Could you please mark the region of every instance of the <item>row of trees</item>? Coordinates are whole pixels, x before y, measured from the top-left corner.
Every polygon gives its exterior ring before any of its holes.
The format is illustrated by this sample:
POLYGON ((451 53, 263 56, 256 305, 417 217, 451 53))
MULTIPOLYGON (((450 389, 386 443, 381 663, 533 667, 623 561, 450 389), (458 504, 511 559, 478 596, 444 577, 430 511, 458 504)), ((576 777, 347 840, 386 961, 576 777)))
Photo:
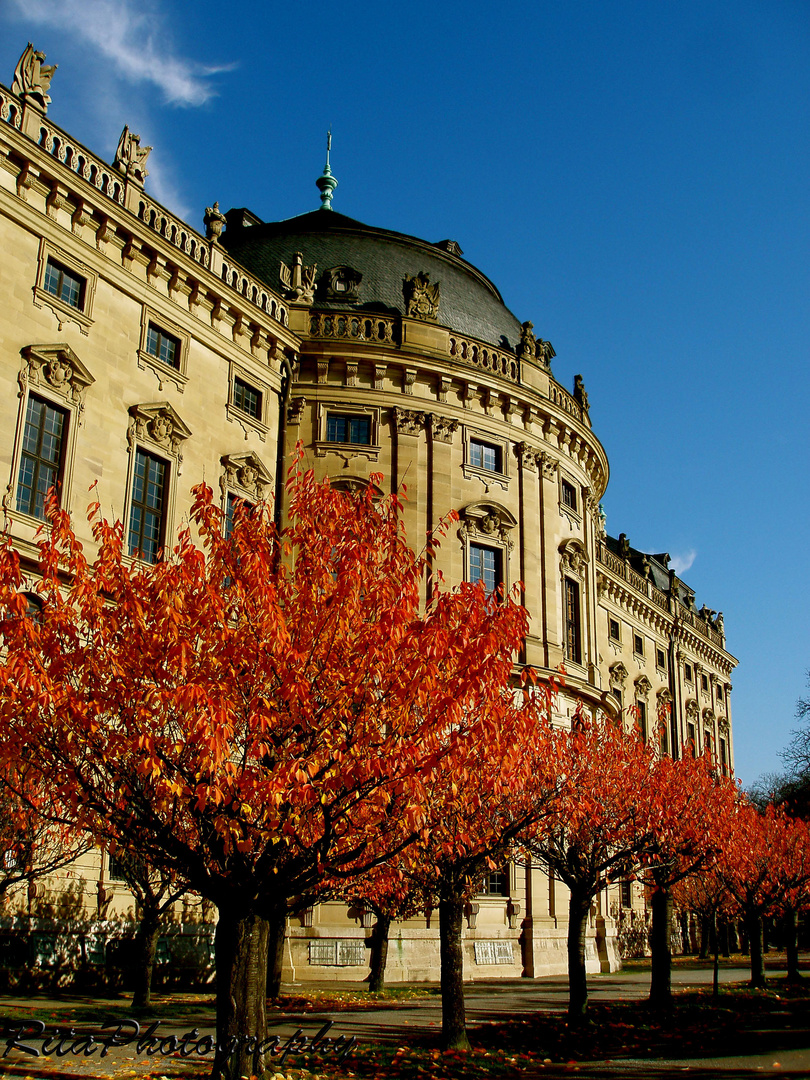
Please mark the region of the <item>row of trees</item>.
POLYGON ((362 900, 378 912, 376 978, 382 977, 386 921, 428 905, 439 908, 445 1045, 466 1046, 462 975, 462 911, 484 873, 514 850, 530 855, 570 887, 569 954, 572 1017, 583 1016, 587 1001, 584 956, 585 927, 592 899, 610 881, 634 875, 649 887, 653 904, 654 1000, 668 1000, 672 889, 697 872, 715 868, 733 843, 754 843, 740 826, 748 811, 707 760, 660 758, 630 730, 578 711, 569 731, 551 725, 555 687, 537 685, 529 670, 516 686, 513 661, 529 628, 519 597, 488 596, 479 584, 447 589, 434 576, 426 605, 425 584, 442 528, 416 556, 402 533, 399 499, 341 493, 294 466, 288 485, 289 525, 278 533, 265 507, 242 512, 230 533, 209 488, 197 487, 190 522, 162 562, 152 566, 125 558, 122 526, 104 521, 96 504, 90 513, 96 556, 90 564, 67 516, 51 497, 36 580, 26 578, 10 541, 0 547, 0 726, 6 798, 68 836, 91 839, 177 888, 191 888, 216 906, 217 1032, 222 1046, 235 1039, 241 1050, 216 1059, 214 1075, 230 1078, 263 1071, 265 1063, 245 1038, 264 1038, 267 989, 278 990, 286 918, 334 895, 362 900))

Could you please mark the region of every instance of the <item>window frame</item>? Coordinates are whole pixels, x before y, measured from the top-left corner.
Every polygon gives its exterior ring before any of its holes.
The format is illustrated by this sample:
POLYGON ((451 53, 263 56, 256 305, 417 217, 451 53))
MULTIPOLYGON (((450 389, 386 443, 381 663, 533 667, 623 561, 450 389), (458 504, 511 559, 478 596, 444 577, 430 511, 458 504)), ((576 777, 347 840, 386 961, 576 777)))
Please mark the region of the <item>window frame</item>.
POLYGON ((462 471, 465 479, 479 479, 487 485, 496 484, 507 491, 511 477, 509 469, 510 461, 509 449, 511 444, 508 440, 490 432, 464 425, 462 432, 462 444, 463 448, 462 471), (494 470, 473 463, 473 443, 492 449, 499 456, 500 468, 494 470))
POLYGON ((469 444, 470 466, 491 473, 503 474, 503 448, 500 444, 494 443, 475 437, 470 437, 469 444), (485 464, 486 452, 492 452, 492 465, 485 464))
POLYGON ((684 680, 694 686, 694 667, 690 662, 686 661, 684 663, 684 680))
POLYGON ((506 589, 505 570, 505 553, 502 545, 482 542, 477 538, 470 540, 467 546, 465 580, 472 584, 482 580, 487 594, 506 589), (473 578, 473 550, 491 553, 495 560, 495 587, 491 589, 487 588, 487 583, 484 576, 473 578))
POLYGON ((609 641, 621 644, 622 639, 621 634, 621 620, 608 614, 608 637, 609 641), (613 632, 614 626, 616 630, 615 635, 613 632))
MULTIPOLYGON (((51 487, 56 487, 60 506, 64 505, 63 480, 64 482, 66 450, 70 433, 71 419, 70 411, 62 404, 58 404, 39 393, 38 388, 25 394, 25 414, 23 422, 21 443, 17 457, 16 479, 14 497, 15 512, 40 521, 45 521, 44 496, 51 487), (27 451, 25 443, 29 422, 29 415, 33 400, 37 401, 46 409, 61 414, 62 420, 62 429, 59 436, 59 449, 56 463, 54 480, 42 495, 42 514, 35 511, 40 500, 38 492, 39 466, 44 463, 47 468, 49 462, 38 453, 34 455, 27 451), (26 457, 33 459, 35 463, 31 493, 35 509, 24 509, 20 505, 23 463, 26 457)), ((41 446, 44 426, 40 423, 37 429, 37 451, 41 446)))
POLYGON ((323 401, 318 403, 314 444, 317 457, 324 457, 329 454, 337 454, 346 461, 354 457, 364 457, 370 461, 376 461, 381 453, 380 434, 381 409, 377 407, 361 405, 355 402, 323 401), (328 440, 328 424, 330 416, 363 419, 367 418, 369 422, 370 443, 354 443, 328 440))
POLYGON ((582 630, 582 583, 566 573, 563 579, 563 632, 564 656, 566 661, 582 666, 584 662, 584 646, 582 630), (575 610, 573 620, 570 614, 571 603, 570 598, 573 594, 575 598, 575 610), (571 656, 571 647, 573 643, 576 655, 571 656))
MULTIPOLYGON (((161 561, 166 542, 169 495, 172 476, 171 461, 164 456, 140 445, 135 448, 130 480, 129 507, 127 518, 126 546, 128 558, 153 565, 161 561), (135 502, 135 484, 137 480, 138 460, 140 454, 150 462, 159 462, 164 469, 161 480, 161 504, 159 512, 159 537, 153 558, 148 557, 142 548, 133 550, 131 541, 133 513, 138 505, 150 514, 155 512, 146 502, 135 502)), ((139 537, 143 540, 144 524, 142 520, 139 537)), ((149 483, 148 473, 145 482, 149 483)))
POLYGON ((142 309, 140 339, 137 355, 138 365, 141 369, 153 371, 158 381, 158 390, 162 390, 164 383, 169 382, 182 394, 188 381, 187 369, 190 335, 181 330, 176 324, 144 305, 142 309), (163 336, 174 340, 177 345, 177 367, 170 366, 148 350, 148 342, 150 327, 154 329, 163 336))
POLYGON ((75 322, 85 336, 93 322, 93 307, 98 277, 87 265, 75 258, 62 248, 42 237, 38 251, 37 272, 34 290, 34 302, 37 307, 47 307, 56 315, 60 331, 65 321, 75 322), (45 279, 49 263, 53 264, 77 279, 82 283, 80 303, 76 308, 45 288, 45 279))
POLYGON ((643 634, 633 631, 633 652, 634 656, 643 658, 645 655, 644 645, 645 645, 643 634))
POLYGON ((667 666, 666 663, 666 651, 657 646, 656 647, 656 666, 659 671, 666 671, 667 666))
POLYGON ((229 374, 228 395, 226 407, 226 415, 230 421, 239 425, 243 430, 249 428, 258 433, 263 442, 269 428, 268 418, 270 405, 271 389, 267 383, 244 366, 231 362, 229 366, 229 374), (259 417, 254 416, 236 404, 235 397, 236 379, 259 394, 261 398, 259 417))
POLYGON ((582 507, 584 502, 581 487, 571 476, 566 474, 560 469, 558 473, 558 498, 560 514, 567 518, 572 526, 579 527, 582 522, 582 507), (565 493, 571 491, 576 505, 572 506, 566 501, 565 493))

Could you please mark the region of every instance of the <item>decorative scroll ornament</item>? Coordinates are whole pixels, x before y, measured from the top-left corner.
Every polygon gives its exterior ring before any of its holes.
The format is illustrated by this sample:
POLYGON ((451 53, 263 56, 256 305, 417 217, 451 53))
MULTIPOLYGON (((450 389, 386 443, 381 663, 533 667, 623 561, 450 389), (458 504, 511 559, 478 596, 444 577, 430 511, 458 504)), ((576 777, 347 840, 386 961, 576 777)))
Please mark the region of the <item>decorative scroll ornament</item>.
POLYGON ((657 693, 657 699, 659 703, 659 707, 665 707, 672 704, 673 698, 669 688, 662 688, 657 693))
POLYGON ((295 425, 300 424, 306 403, 306 397, 296 397, 291 400, 288 406, 287 413, 287 420, 288 424, 295 425))
POLYGON ((470 504, 459 513, 460 525, 458 531, 459 537, 464 540, 477 537, 488 539, 497 539, 510 550, 514 545, 508 536, 518 522, 506 508, 492 503, 483 502, 470 504))
POLYGON ((294 303, 310 304, 314 301, 315 279, 317 268, 317 263, 310 266, 303 266, 303 255, 301 252, 294 253, 292 269, 283 262, 280 263, 280 280, 286 292, 286 299, 294 303))
POLYGON ((271 474, 256 453, 224 455, 221 459, 222 471, 219 482, 223 496, 226 491, 243 492, 254 499, 264 499, 272 483, 271 474))
POLYGON ((46 54, 34 48, 30 41, 16 65, 11 91, 27 105, 33 105, 45 114, 51 101, 48 92, 51 80, 58 65, 45 65, 46 54))
POLYGON ((23 382, 29 381, 33 385, 47 384, 51 389, 77 405, 82 402, 86 388, 95 381, 93 377, 72 349, 63 343, 26 346, 22 351, 23 365, 21 374, 23 382))
POLYGON ((218 201, 215 201, 212 207, 207 207, 203 219, 207 239, 213 243, 219 243, 226 220, 225 215, 220 212, 218 201))
POLYGON ((401 409, 396 407, 392 410, 397 432, 401 434, 413 436, 418 436, 424 427, 427 418, 425 413, 420 411, 401 409))
POLYGON ((536 473, 546 459, 543 451, 526 442, 522 442, 517 444, 515 448, 521 467, 525 468, 536 473))
POLYGON ((142 186, 148 173, 145 166, 146 161, 153 147, 140 147, 140 136, 132 133, 126 124, 120 137, 114 160, 113 165, 130 180, 142 186))
POLYGON ((180 446, 192 433, 181 419, 176 411, 168 402, 133 405, 129 410, 131 418, 127 436, 131 447, 136 440, 150 441, 180 458, 180 446))
POLYGON ((425 272, 420 272, 414 276, 406 275, 403 284, 403 291, 406 307, 406 316, 426 321, 436 321, 438 317, 440 297, 440 282, 430 283, 429 274, 425 272))
POLYGON ((694 699, 690 699, 686 705, 686 712, 687 718, 694 721, 699 717, 699 707, 697 703, 694 699))

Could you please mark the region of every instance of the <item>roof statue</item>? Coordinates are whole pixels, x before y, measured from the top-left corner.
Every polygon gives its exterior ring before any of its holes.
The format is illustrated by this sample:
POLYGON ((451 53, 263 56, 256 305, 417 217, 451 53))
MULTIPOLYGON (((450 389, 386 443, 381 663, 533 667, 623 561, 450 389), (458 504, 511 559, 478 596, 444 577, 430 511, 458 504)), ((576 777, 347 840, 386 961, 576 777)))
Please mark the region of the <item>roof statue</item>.
POLYGON ((427 321, 437 321, 440 298, 440 282, 430 283, 430 275, 425 272, 420 272, 413 276, 405 274, 403 289, 406 305, 406 315, 411 318, 415 318, 427 321))
POLYGON ((120 137, 113 165, 129 179, 142 185, 148 173, 145 167, 146 161, 153 147, 140 147, 140 136, 132 133, 126 124, 120 137))
POLYGON ((53 75, 58 65, 44 65, 45 54, 37 49, 29 42, 15 69, 14 78, 11 89, 14 94, 23 100, 25 104, 32 104, 46 113, 51 100, 48 92, 53 75))
POLYGON ((550 369, 550 360, 555 357, 556 353, 553 347, 549 341, 540 338, 536 340, 535 356, 546 368, 550 369))
POLYGON ((533 330, 533 322, 527 321, 522 323, 520 339, 517 349, 518 355, 523 358, 534 357, 536 352, 536 339, 533 330))
POLYGON ((218 243, 222 234, 223 228, 226 222, 226 216, 221 213, 218 201, 215 201, 212 207, 207 207, 204 216, 203 221, 206 231, 206 238, 213 243, 218 243))
POLYGON ((311 304, 314 298, 315 280, 318 265, 303 266, 303 255, 300 251, 294 254, 293 264, 291 268, 282 261, 280 265, 280 280, 286 291, 287 298, 293 302, 311 304))
POLYGON ((576 374, 575 378, 573 395, 575 399, 581 407, 584 413, 588 412, 589 406, 588 397, 581 374, 576 374))
POLYGON ((338 186, 338 181, 332 174, 330 166, 331 134, 331 128, 327 135, 327 148, 326 161, 323 173, 316 181, 316 186, 321 190, 321 209, 332 209, 332 199, 335 188, 338 186))

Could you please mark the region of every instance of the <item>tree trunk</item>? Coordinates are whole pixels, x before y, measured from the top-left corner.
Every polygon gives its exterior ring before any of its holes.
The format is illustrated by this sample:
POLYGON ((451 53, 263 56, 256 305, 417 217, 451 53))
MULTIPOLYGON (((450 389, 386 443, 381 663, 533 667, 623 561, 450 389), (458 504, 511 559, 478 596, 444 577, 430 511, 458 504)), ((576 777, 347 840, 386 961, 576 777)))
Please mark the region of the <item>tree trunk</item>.
POLYGON ((585 949, 587 922, 591 899, 590 892, 571 889, 569 900, 569 917, 567 941, 569 992, 568 1019, 571 1023, 582 1022, 586 1013, 588 997, 585 957, 585 949))
POLYGON ((371 938, 371 946, 369 992, 375 993, 383 991, 385 981, 385 973, 388 951, 389 933, 392 920, 388 914, 378 914, 371 938))
POLYGON ((712 940, 713 962, 713 998, 719 998, 719 938, 717 922, 717 914, 715 910, 712 916, 712 940))
POLYGON ((747 935, 749 939, 751 975, 750 986, 757 988, 764 988, 766 984, 765 977, 762 941, 762 920, 760 914, 751 912, 747 915, 746 922, 747 935))
POLYGON ((702 914, 700 926, 700 938, 699 959, 704 960, 708 957, 710 946, 710 920, 708 916, 702 914))
POLYGON ((659 886, 654 889, 651 897, 652 919, 650 940, 651 950, 651 982, 649 1002, 651 1006, 658 1008, 672 1008, 671 971, 671 945, 672 899, 669 889, 659 886))
POLYGON ((149 1007, 151 999, 151 991, 157 944, 160 933, 160 918, 156 911, 144 910, 134 940, 135 965, 133 974, 134 988, 132 1009, 141 1009, 149 1007))
POLYGON ((255 914, 220 907, 215 939, 216 959, 217 1050, 211 1075, 217 1080, 238 1080, 243 1076, 261 1075, 269 1065, 257 1049, 257 1043, 267 1039, 266 1000, 269 922, 255 914))
POLYGON ((791 983, 797 983, 803 981, 799 969, 798 941, 797 928, 797 914, 794 907, 785 911, 784 920, 785 945, 787 968, 787 980, 791 983))
POLYGON ((466 1028, 466 1019, 463 980, 463 965, 462 930, 464 901, 461 894, 452 883, 443 882, 439 908, 442 1011, 442 1044, 444 1049, 470 1049, 466 1028))
POLYGON ((284 948, 286 936, 286 922, 287 914, 286 909, 272 915, 268 921, 267 993, 267 997, 275 999, 279 997, 281 990, 284 948))

